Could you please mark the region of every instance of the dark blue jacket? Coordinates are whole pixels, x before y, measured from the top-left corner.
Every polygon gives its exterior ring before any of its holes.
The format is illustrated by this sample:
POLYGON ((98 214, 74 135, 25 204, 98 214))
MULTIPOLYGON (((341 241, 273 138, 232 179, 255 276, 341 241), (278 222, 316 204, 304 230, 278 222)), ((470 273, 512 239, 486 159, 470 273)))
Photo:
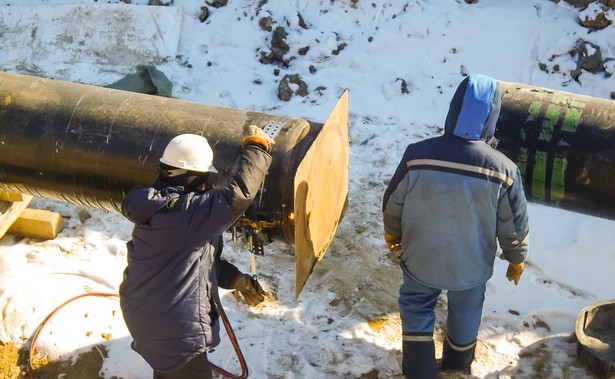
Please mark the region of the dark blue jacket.
POLYGON ((429 287, 453 290, 468 289, 484 283, 492 276, 498 241, 502 251, 502 257, 512 263, 519 263, 525 260, 528 251, 529 231, 526 200, 518 167, 503 154, 491 147, 502 98, 496 80, 482 75, 473 75, 462 81, 451 102, 446 121, 444 135, 409 145, 383 197, 383 216, 385 232, 401 239, 402 251, 400 256, 403 270, 410 276, 429 287))
POLYGON ((214 300, 218 295, 218 285, 229 289, 239 270, 227 262, 219 259, 222 247, 222 235, 251 204, 262 182, 271 162, 271 156, 256 146, 248 145, 242 151, 225 185, 202 193, 187 191, 182 187, 170 187, 165 181, 158 181, 150 187, 132 189, 127 195, 122 206, 122 213, 135 224, 131 240, 127 243, 128 253, 128 262, 120 288, 120 298, 124 319, 134 341, 133 347, 156 371, 171 372, 178 370, 190 359, 216 345, 219 341, 218 313, 214 300))

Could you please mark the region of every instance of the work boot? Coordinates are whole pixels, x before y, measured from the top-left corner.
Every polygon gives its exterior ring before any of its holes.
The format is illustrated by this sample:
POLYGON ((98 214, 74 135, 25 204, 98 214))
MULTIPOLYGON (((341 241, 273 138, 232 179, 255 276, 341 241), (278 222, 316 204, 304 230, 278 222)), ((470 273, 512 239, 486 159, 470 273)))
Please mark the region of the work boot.
POLYGON ((452 343, 447 335, 443 344, 443 345, 443 351, 440 369, 442 371, 458 371, 464 374, 470 374, 470 367, 473 360, 476 344, 476 340, 463 346, 452 343))
POLYGON ((432 379, 436 378, 437 372, 437 368, 435 356, 434 342, 432 338, 430 341, 402 341, 402 349, 403 355, 402 368, 406 379, 432 379))

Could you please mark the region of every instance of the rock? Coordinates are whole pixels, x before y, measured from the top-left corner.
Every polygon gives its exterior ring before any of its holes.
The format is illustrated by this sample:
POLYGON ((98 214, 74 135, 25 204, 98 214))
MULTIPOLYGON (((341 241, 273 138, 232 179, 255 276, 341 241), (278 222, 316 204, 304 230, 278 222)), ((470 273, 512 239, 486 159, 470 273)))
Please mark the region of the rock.
MULTIPOLYGON (((602 4, 606 6, 611 8, 615 8, 615 0, 563 0, 567 3, 577 8, 583 9, 587 8, 590 4, 594 3, 598 4, 602 4)), ((560 2, 560 0, 553 0, 556 4, 560 2)))
POLYGON ((612 76, 615 72, 615 59, 613 58, 607 58, 603 60, 603 67, 605 74, 607 78, 612 76))
MULTIPOLYGON (((148 3, 148 5, 153 6, 170 6, 174 4, 174 0, 169 1, 155 0, 149 0, 148 3)), ((129 4, 131 3, 131 0, 124 0, 122 1, 126 3, 129 4)))
POLYGON ((271 47, 270 53, 261 52, 260 55, 259 62, 263 64, 278 64, 288 68, 288 63, 283 56, 289 51, 290 47, 285 41, 287 33, 283 27, 277 26, 272 34, 271 47))
POLYGON ((298 23, 300 27, 304 29, 308 29, 308 28, 307 24, 303 18, 303 16, 298 12, 297 11, 297 16, 299 20, 298 23))
POLYGON ((288 34, 283 27, 276 27, 272 35, 271 47, 271 51, 274 56, 277 60, 282 61, 284 60, 284 55, 289 51, 290 47, 286 42, 286 38, 288 34))
POLYGON ((590 42, 581 40, 579 44, 576 49, 576 53, 578 56, 577 68, 580 68, 590 72, 595 73, 603 71, 602 56, 601 50, 599 46, 594 44, 590 42))
POLYGON ((579 24, 587 28, 595 30, 600 30, 605 28, 612 24, 612 20, 608 19, 604 11, 602 11, 590 16, 586 15, 579 15, 579 24))
POLYGON ((228 2, 228 0, 215 0, 211 1, 206 1, 206 4, 215 8, 218 8, 226 6, 228 2))
POLYGON ((272 31, 272 23, 273 25, 272 18, 269 16, 265 17, 263 17, 259 19, 259 26, 261 29, 262 30, 268 31, 272 31))
POLYGON ((204 7, 201 7, 201 13, 200 13, 198 18, 201 23, 206 21, 208 19, 209 15, 209 10, 206 6, 202 6, 204 7))
POLYGON ((84 223, 92 217, 90 213, 85 209, 81 209, 78 211, 78 215, 77 215, 81 223, 84 223))
POLYGON ((288 74, 283 77, 278 86, 278 98, 284 101, 288 101, 295 95, 303 96, 303 97, 307 96, 308 92, 308 87, 306 83, 302 80, 298 74, 294 74, 292 75, 288 74), (298 87, 294 90, 293 87, 298 87))
POLYGON ((332 51, 332 55, 338 55, 346 46, 347 48, 347 44, 343 42, 344 43, 339 44, 337 48, 337 49, 332 51))
POLYGON ((565 0, 565 2, 575 7, 579 8, 584 9, 596 0, 565 0))
POLYGON ((578 55, 577 68, 571 71, 571 76, 575 81, 580 82, 579 78, 583 71, 584 70, 593 73, 604 71, 604 69, 600 47, 590 42, 581 40, 575 50, 571 51, 571 55, 578 55))
POLYGON ((409 94, 407 83, 404 79, 400 78, 398 78, 397 77, 396 82, 400 82, 400 90, 402 94, 409 94))

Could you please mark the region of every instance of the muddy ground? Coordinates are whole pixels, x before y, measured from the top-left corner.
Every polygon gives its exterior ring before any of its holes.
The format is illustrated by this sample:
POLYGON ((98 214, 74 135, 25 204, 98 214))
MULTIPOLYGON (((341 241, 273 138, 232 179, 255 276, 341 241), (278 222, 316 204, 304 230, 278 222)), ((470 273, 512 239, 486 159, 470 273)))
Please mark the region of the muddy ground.
MULTIPOLYGON (((80 355, 74 363, 67 361, 49 362, 44 357, 34 356, 32 367, 32 377, 36 379, 59 378, 103 378, 99 374, 104 358, 107 354, 107 349, 102 345, 93 347, 91 351, 80 355)), ((25 350, 20 350, 12 343, 0 344, 0 379, 30 379, 27 368, 27 361, 29 352, 25 350)), ((121 378, 106 378, 109 379, 123 379, 121 378)))

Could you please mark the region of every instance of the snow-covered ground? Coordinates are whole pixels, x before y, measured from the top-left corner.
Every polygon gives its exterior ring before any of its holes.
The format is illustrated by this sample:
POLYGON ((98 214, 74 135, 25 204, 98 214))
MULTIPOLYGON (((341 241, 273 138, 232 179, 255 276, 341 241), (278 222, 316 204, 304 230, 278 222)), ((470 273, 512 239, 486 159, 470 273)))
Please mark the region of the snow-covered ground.
MULTIPOLYGON (((475 4, 449 0, 323 0, 263 1, 233 0, 218 8, 199 0, 176 0, 168 7, 146 6, 147 0, 122 1, 67 0, 0 0, 0 70, 99 85, 108 84, 131 72, 137 64, 154 64, 172 80, 174 98, 323 122, 345 89, 349 89, 350 176, 348 209, 323 260, 318 263, 299 298, 295 300, 293 247, 277 242, 267 246, 265 256, 257 258, 259 278, 276 299, 253 308, 237 303, 227 291, 222 298, 253 378, 384 378, 401 376, 401 331, 397 302, 401 271, 388 260, 382 237, 381 200, 384 189, 407 144, 440 134, 452 94, 465 73, 483 73, 504 81, 517 82, 609 99, 614 89, 615 25, 591 32, 579 24, 579 19, 591 18, 603 11, 596 3, 580 10, 564 1, 534 0, 480 0, 475 4), (578 66, 578 54, 571 54, 582 40, 600 48, 604 70, 594 73, 584 70, 576 81, 570 74, 578 66), (263 18, 286 31, 288 50, 281 60, 267 64, 273 33, 260 27, 263 18), (308 86, 308 96, 294 96, 288 101, 279 100, 277 86, 285 74, 298 74, 308 86), (205 5, 210 12, 206 21, 199 20, 205 5)), ((530 204, 531 248, 527 267, 518 287, 505 280, 506 263, 497 261, 493 278, 489 281, 473 378, 592 378, 575 357, 574 322, 581 309, 596 302, 615 298, 615 238, 613 221, 530 204)), ((131 224, 119 214, 46 199, 35 199, 30 206, 52 210, 64 216, 65 228, 53 241, 39 241, 6 235, 0 239, 0 303, 2 318, 0 341, 22 347, 49 312, 71 297, 87 291, 117 292, 126 258, 125 242, 130 238, 131 224)), ((84 298, 62 309, 39 337, 40 352, 63 360, 102 344, 107 350, 100 373, 106 378, 151 378, 151 369, 129 346, 130 340, 116 299, 84 298)), ((247 251, 229 236, 225 257, 248 272, 250 263, 247 251)), ((211 358, 227 370, 239 372, 226 338, 211 358)), ((440 338, 443 307, 439 307, 437 332, 440 338)), ((605 8, 606 19, 615 20, 615 10, 605 8)))

